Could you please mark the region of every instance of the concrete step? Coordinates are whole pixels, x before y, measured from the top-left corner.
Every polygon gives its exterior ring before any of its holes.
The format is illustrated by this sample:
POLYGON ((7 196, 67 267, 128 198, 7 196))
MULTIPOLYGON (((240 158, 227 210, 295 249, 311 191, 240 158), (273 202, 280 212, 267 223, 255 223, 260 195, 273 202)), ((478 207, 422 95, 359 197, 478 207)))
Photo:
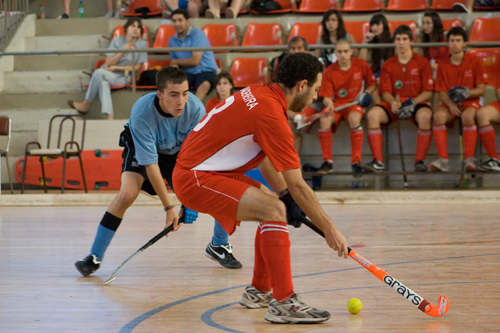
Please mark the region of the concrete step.
POLYGON ((101 34, 85 34, 77 37, 70 35, 47 36, 25 37, 26 52, 35 51, 52 51, 75 50, 83 50, 90 49, 92 50, 101 49, 109 44, 101 37, 101 34))
POLYGON ((14 56, 14 71, 24 72, 25 71, 54 71, 63 69, 82 70, 90 71, 94 69, 95 65, 99 59, 103 58, 103 56, 97 55, 66 55, 62 56, 52 55, 48 55, 14 56))
POLYGON ((77 35, 100 34, 111 32, 117 25, 124 24, 126 20, 97 18, 89 18, 81 19, 71 18, 73 19, 57 20, 41 20, 37 19, 35 22, 36 36, 52 36, 50 37, 61 35, 77 35))
MULTIPOLYGON (((58 71, 46 71, 6 72, 4 75, 4 80, 5 84, 4 88, 4 92, 24 92, 22 93, 31 92, 57 92, 62 91, 75 92, 81 90, 81 85, 79 77, 82 75, 80 70, 60 70, 58 71)), ((83 78, 88 84, 89 77, 84 74, 83 78)))

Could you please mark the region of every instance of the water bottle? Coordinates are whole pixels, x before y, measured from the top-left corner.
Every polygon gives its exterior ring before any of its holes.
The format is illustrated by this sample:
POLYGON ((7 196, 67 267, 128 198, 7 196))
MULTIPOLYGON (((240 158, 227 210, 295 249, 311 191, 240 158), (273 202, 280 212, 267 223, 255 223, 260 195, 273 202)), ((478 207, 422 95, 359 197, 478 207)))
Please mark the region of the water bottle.
POLYGON ((39 19, 43 19, 47 18, 45 16, 45 3, 43 2, 40 3, 39 12, 39 19))
POLYGON ((83 5, 83 1, 80 1, 78 11, 78 18, 83 18, 84 16, 84 12, 85 10, 83 5))

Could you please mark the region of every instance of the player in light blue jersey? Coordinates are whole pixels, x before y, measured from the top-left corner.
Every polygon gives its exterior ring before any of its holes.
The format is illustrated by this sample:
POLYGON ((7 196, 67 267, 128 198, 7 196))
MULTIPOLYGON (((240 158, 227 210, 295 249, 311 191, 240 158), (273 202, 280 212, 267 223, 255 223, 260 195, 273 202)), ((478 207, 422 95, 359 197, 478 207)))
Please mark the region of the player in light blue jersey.
MULTIPOLYGON (((168 67, 159 72, 156 79, 157 91, 145 95, 138 100, 132 108, 131 116, 120 136, 120 146, 124 147, 122 155, 123 160, 120 191, 109 206, 100 223, 89 255, 74 264, 82 276, 88 276, 98 269, 105 252, 121 222, 126 211, 133 203, 142 189, 152 195, 158 195, 166 213, 166 227, 174 223, 174 231, 178 230, 179 213, 184 214, 185 223, 192 223, 199 214, 182 206, 178 215, 169 196, 164 178, 170 186, 172 182, 172 172, 176 162, 178 152, 187 135, 198 123, 206 113, 203 103, 195 96, 189 92, 187 77, 183 71, 174 67, 168 67)), ((242 268, 241 263, 233 257, 231 246, 228 242, 228 235, 216 220, 212 240, 207 247, 205 254, 210 258, 229 268, 242 268)))

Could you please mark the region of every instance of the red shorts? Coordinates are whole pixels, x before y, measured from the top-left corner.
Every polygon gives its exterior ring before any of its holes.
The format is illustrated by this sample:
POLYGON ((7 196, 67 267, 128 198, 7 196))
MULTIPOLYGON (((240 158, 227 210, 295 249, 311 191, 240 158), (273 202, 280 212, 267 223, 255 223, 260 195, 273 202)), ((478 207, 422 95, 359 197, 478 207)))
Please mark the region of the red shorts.
MULTIPOLYGON (((459 105, 462 110, 464 110, 468 108, 473 108, 475 112, 481 108, 481 106, 478 98, 473 100, 467 101, 461 101, 459 105)), ((446 109, 450 114, 452 119, 451 123, 452 123, 458 118, 455 114, 450 113, 449 108, 446 104, 442 103, 437 107, 446 109)), ((449 129, 454 127, 452 125, 448 125, 449 129)))
POLYGON ((199 171, 189 170, 177 165, 174 170, 172 177, 174 190, 179 201, 188 208, 199 212, 208 214, 215 218, 230 235, 234 232, 237 226, 239 226, 241 221, 236 221, 236 216, 239 202, 244 192, 251 186, 260 188, 262 184, 244 175, 226 175, 215 172, 199 171))
MULTIPOLYGON (((375 105, 384 109, 389 119, 388 125, 389 124, 399 119, 397 114, 392 112, 392 108, 390 104, 387 102, 383 101, 375 105)), ((415 114, 408 119, 415 124, 416 124, 415 118, 414 116, 419 109, 425 107, 427 107, 432 110, 432 105, 428 102, 423 102, 425 103, 420 103, 415 106, 415 114)), ((400 101, 403 103, 404 99, 400 101)))

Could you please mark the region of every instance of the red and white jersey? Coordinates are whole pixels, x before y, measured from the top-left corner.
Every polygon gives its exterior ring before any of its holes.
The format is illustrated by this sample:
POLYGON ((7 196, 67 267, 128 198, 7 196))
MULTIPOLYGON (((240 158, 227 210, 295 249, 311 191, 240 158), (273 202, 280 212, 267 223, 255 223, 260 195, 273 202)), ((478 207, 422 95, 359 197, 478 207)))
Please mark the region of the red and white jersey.
POLYGON ((360 92, 368 87, 376 85, 376 81, 372 71, 366 61, 356 58, 352 58, 351 67, 347 70, 340 69, 338 62, 331 64, 324 72, 319 96, 324 97, 332 98, 335 102, 333 103, 342 102, 348 103, 354 101, 357 96, 360 92))
MULTIPOLYGON (((465 51, 463 61, 458 65, 452 64, 449 58, 439 63, 437 73, 435 90, 438 91, 446 92, 454 87, 460 86, 472 89, 476 87, 480 84, 486 84, 488 81, 488 76, 485 70, 482 60, 474 55, 465 51)), ((478 97, 475 97, 469 100, 478 99, 478 97)))
POLYGON ((413 53, 412 57, 408 63, 404 64, 399 62, 397 55, 393 56, 383 63, 380 76, 380 82, 379 93, 382 97, 382 93, 389 93, 394 96, 400 95, 401 98, 414 98, 425 91, 433 91, 433 82, 431 66, 429 60, 415 53, 413 53))
POLYGON ((195 170, 221 172, 232 174, 241 174, 258 166, 267 155, 275 169, 279 172, 301 167, 299 158, 293 146, 293 136, 287 121, 287 104, 285 96, 278 84, 271 85, 252 85, 236 93, 224 100, 223 104, 211 110, 200 122, 187 137, 177 158, 177 163, 186 169, 195 170))

